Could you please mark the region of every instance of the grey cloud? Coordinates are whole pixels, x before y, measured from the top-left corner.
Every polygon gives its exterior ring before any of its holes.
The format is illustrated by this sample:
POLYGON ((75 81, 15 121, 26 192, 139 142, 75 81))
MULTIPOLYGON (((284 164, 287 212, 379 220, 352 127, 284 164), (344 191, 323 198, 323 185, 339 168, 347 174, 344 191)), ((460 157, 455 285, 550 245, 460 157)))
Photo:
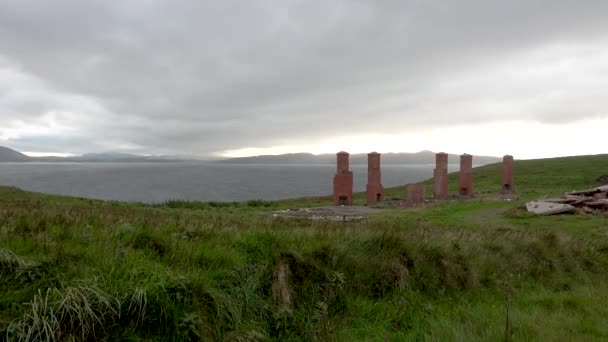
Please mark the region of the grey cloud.
MULTIPOLYGON (((608 3, 604 1, 458 1, 264 1, 252 2, 230 1, 56 1, 50 2, 6 0, 0 2, 0 56, 5 56, 24 73, 44 83, 44 92, 33 93, 31 99, 10 102, 0 81, 0 120, 20 116, 36 124, 51 110, 69 111, 82 117, 64 116, 62 124, 76 129, 61 139, 44 138, 44 148, 76 152, 102 149, 112 144, 155 153, 185 152, 202 154, 251 146, 268 146, 281 142, 335 134, 337 126, 355 133, 366 132, 370 119, 377 120, 374 134, 432 126, 502 120, 509 118, 549 121, 569 119, 570 108, 583 102, 600 104, 600 94, 561 99, 558 104, 534 102, 552 91, 547 84, 524 93, 492 94, 480 80, 458 94, 458 87, 442 93, 442 83, 468 74, 476 75, 525 52, 558 43, 565 44, 608 40, 608 3), (514 96, 534 104, 514 112, 514 96), (69 99, 84 99, 91 103, 71 103, 69 99), (488 113, 480 118, 479 108, 488 113)), ((576 119, 605 115, 594 106, 578 106, 576 119)), ((34 137, 25 135, 12 142, 35 151, 34 137)), ((28 84, 18 84, 20 93, 28 94, 28 84)))

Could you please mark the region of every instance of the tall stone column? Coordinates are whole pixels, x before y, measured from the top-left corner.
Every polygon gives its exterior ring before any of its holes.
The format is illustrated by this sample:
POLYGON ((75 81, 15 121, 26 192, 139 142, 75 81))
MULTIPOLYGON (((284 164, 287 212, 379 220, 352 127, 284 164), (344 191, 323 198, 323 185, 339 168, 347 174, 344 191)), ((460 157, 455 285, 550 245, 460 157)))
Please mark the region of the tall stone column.
POLYGON ((333 196, 335 205, 352 205, 353 197, 353 173, 349 169, 349 154, 344 151, 337 153, 337 171, 333 181, 333 196))
POLYGON ((502 193, 508 194, 515 192, 514 183, 514 161, 513 156, 509 155, 505 155, 503 158, 503 165, 502 188, 502 193))
POLYGON ((447 199, 448 197, 448 154, 442 152, 436 154, 436 166, 434 172, 434 195, 435 199, 447 199))
POLYGON ((473 196, 472 170, 472 166, 473 156, 468 154, 464 154, 460 156, 460 163, 459 186, 459 194, 463 196, 473 196))
POLYGON ((372 204, 383 201, 384 197, 384 190, 381 181, 380 154, 376 152, 372 152, 368 154, 368 181, 366 189, 366 196, 368 204, 372 204))

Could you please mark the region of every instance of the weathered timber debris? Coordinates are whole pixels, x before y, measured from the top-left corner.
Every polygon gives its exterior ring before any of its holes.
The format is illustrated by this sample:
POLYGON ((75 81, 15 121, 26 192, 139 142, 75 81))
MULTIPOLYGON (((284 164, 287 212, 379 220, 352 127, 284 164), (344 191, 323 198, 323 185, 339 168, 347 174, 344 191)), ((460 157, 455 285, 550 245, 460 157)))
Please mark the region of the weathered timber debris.
POLYGON ((526 207, 529 212, 541 215, 549 215, 575 211, 578 207, 585 213, 591 213, 608 212, 608 185, 591 189, 569 192, 558 198, 548 198, 526 203, 526 207))
POLYGON ((547 202, 539 201, 532 201, 525 204, 528 211, 539 215, 551 215, 573 211, 577 208, 568 204, 547 202))
POLYGON ((567 195, 582 196, 591 196, 595 194, 602 193, 607 193, 608 191, 608 185, 603 185, 605 186, 602 186, 590 189, 579 191, 575 191, 567 193, 565 194, 567 195))

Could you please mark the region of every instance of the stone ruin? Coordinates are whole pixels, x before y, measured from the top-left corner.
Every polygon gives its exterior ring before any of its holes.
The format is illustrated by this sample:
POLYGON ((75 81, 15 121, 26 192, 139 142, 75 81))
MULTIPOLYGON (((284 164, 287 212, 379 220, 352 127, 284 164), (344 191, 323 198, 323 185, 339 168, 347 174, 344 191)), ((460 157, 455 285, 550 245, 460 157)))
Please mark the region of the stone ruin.
POLYGON ((460 163, 459 186, 459 194, 462 196, 473 196, 472 171, 472 165, 473 156, 468 154, 464 154, 460 156, 460 163))
POLYGON ((436 199, 448 199, 448 154, 441 152, 436 154, 436 166, 434 170, 434 181, 433 194, 436 199))
POLYGON ((514 192, 514 179, 513 175, 514 161, 513 156, 509 155, 505 155, 503 158, 503 166, 502 189, 502 194, 510 194, 514 192))
MULTIPOLYGON (((333 196, 335 205, 353 205, 353 174, 349 169, 349 153, 340 151, 337 155, 337 171, 333 181, 333 196)), ((368 181, 366 189, 366 197, 368 205, 384 201, 384 189, 381 183, 380 154, 376 152, 368 153, 368 181)), ((434 200, 448 200, 448 153, 441 152, 436 154, 436 163, 434 171, 433 190, 434 200)), ((460 196, 472 197, 474 195, 473 188, 473 155, 463 153, 460 157, 460 168, 458 192, 460 196)), ((502 194, 510 194, 514 192, 513 169, 515 163, 512 155, 504 155, 503 160, 502 194)), ((411 184, 406 187, 406 202, 408 206, 417 206, 425 203, 425 184, 411 184)))
POLYGON ((384 190, 381 182, 380 159, 380 154, 376 152, 368 153, 368 182, 366 188, 366 193, 367 203, 370 204, 381 202, 384 200, 384 190))
POLYGON ((334 203, 336 206, 341 205, 352 205, 353 199, 353 173, 349 169, 349 154, 343 151, 338 153, 337 154, 337 172, 333 180, 333 191, 334 203))
POLYGON ((406 202, 407 206, 419 206, 425 204, 425 191, 426 193, 425 185, 421 183, 416 184, 411 184, 407 185, 406 190, 406 202))

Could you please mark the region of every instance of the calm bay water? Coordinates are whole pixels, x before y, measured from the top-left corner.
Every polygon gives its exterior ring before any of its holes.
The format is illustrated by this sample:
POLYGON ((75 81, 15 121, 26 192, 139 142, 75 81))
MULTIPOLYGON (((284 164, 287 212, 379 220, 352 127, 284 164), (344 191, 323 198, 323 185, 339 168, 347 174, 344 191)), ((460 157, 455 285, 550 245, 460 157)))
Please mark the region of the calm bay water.
MULTIPOLYGON (((0 185, 11 185, 26 190, 47 193, 101 199, 146 202, 161 202, 174 199, 208 201, 235 201, 255 199, 269 200, 309 196, 329 195, 332 191, 332 181, 335 170, 334 165, 233 165, 199 162, 184 162, 180 163, 0 163, 0 185)), ((382 165, 382 183, 386 188, 424 180, 432 177, 434 165, 382 165)), ((355 180, 355 191, 364 191, 367 178, 367 165, 351 165, 355 180)), ((450 170, 455 171, 459 166, 450 164, 450 170)))

